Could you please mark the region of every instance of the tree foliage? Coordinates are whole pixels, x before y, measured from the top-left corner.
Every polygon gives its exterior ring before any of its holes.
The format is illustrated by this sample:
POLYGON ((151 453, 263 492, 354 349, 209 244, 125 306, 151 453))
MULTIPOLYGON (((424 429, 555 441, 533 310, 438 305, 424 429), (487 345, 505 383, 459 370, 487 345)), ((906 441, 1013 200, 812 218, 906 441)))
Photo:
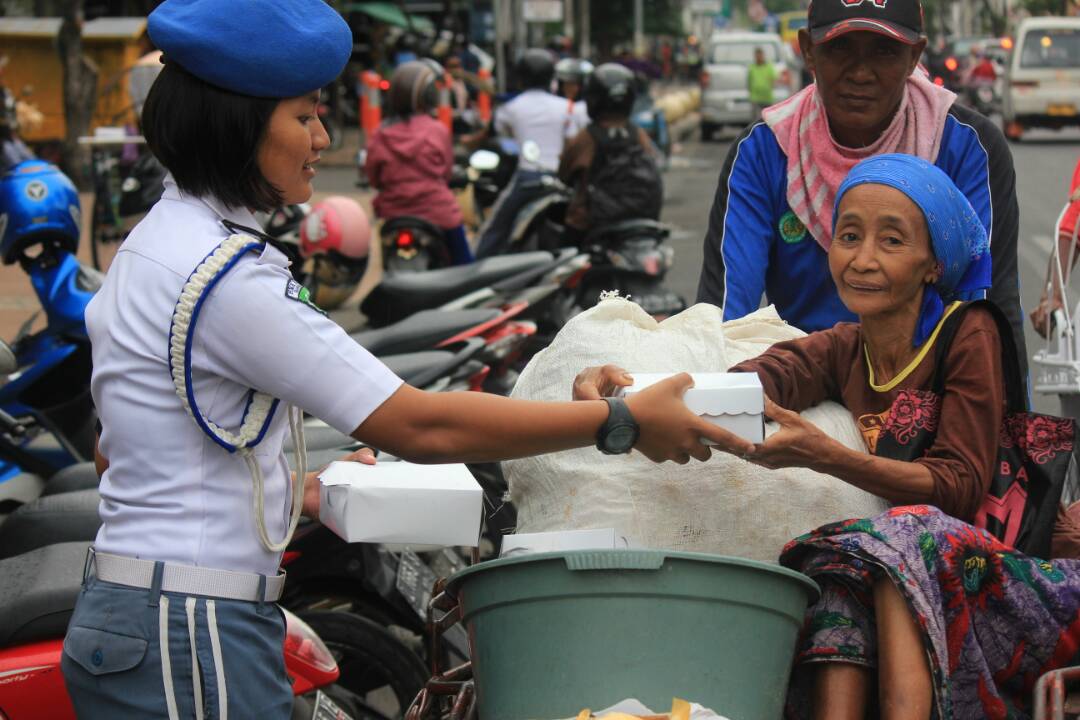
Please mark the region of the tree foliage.
POLYGON ((1021 0, 1021 4, 1023 8, 1033 15, 1068 15, 1070 12, 1075 13, 1080 4, 1075 0, 1021 0))
MULTIPOLYGON (((590 26, 593 39, 599 47, 608 51, 615 46, 632 42, 634 30, 634 0, 591 0, 590 5, 590 26)), ((681 36, 685 31, 682 24, 682 3, 677 0, 644 0, 643 5, 644 31, 646 35, 662 35, 681 36)))

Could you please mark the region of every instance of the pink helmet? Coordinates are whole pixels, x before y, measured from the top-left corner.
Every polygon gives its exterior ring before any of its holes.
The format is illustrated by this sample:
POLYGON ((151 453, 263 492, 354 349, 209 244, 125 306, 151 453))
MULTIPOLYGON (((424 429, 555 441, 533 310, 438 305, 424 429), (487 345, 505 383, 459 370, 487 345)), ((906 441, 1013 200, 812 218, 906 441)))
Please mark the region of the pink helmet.
POLYGON ((357 201, 344 196, 330 196, 315 204, 310 213, 303 221, 300 228, 300 251, 305 258, 334 251, 348 258, 357 260, 368 257, 372 234, 371 227, 367 214, 357 201))

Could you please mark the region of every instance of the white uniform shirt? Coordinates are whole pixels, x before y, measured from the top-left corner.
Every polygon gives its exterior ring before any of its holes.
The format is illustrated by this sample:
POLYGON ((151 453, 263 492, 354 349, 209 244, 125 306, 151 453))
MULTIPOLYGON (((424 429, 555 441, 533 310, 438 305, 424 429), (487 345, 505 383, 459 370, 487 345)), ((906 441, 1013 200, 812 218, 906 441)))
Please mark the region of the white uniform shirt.
MULTIPOLYGON (((260 541, 254 520, 252 479, 244 460, 215 444, 184 410, 174 390, 168 362, 168 340, 172 314, 183 285, 194 268, 231 233, 220 223, 222 218, 253 228, 260 227, 247 210, 230 210, 211 200, 182 195, 169 176, 162 198, 122 244, 102 287, 85 311, 93 358, 92 393, 104 427, 99 446, 110 464, 100 483, 102 525, 95 546, 102 552, 191 565, 271 575, 277 572, 281 555, 267 551, 260 541)), ((271 427, 254 451, 265 478, 265 522, 271 541, 284 537, 290 509, 289 470, 282 448, 288 429, 285 404, 304 409, 342 432, 351 433, 400 386, 402 381, 319 311, 285 295, 290 276, 287 258, 269 244, 261 253, 249 252, 219 281, 204 304, 195 327, 192 380, 197 402, 204 415, 226 429, 237 430, 244 410, 247 390, 252 387, 280 399, 271 427)))
POLYGON ((573 138, 590 124, 591 121, 588 114, 585 101, 576 101, 573 106, 572 117, 571 121, 572 125, 572 130, 567 136, 573 138))
POLYGON ((495 115, 495 129, 498 134, 512 138, 521 143, 532 141, 538 145, 541 157, 537 163, 529 162, 523 157, 519 159, 519 169, 557 171, 561 153, 567 141, 575 135, 577 130, 572 105, 567 99, 539 89, 531 89, 523 92, 505 104, 499 107, 495 115))

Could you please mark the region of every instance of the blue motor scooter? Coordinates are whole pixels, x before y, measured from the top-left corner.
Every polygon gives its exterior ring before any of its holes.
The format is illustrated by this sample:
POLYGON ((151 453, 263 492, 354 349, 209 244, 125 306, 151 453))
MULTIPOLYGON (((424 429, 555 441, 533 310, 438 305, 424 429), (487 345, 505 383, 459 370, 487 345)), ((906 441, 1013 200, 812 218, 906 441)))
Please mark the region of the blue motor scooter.
POLYGON ((36 159, 17 164, 0 178, 0 261, 8 265, 18 263, 27 274, 48 320, 43 330, 29 332, 37 316, 26 322, 12 344, 17 368, 0 387, 0 410, 17 419, 24 432, 0 434, 0 504, 5 500, 7 482, 27 473, 46 479, 67 465, 92 458, 95 438, 95 415, 90 394, 91 355, 84 317, 88 303, 101 284, 102 274, 77 261, 80 209, 78 193, 69 179, 56 167, 36 159))

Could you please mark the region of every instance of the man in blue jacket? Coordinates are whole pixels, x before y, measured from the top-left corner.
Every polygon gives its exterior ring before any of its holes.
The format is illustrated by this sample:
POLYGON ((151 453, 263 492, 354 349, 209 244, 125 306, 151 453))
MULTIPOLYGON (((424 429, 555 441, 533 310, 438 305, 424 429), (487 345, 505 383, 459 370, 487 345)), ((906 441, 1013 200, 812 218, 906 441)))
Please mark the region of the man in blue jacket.
POLYGON ((1017 256, 1018 213, 1012 157, 1000 131, 985 116, 953 103, 956 96, 930 83, 917 68, 924 44, 921 3, 898 0, 814 0, 809 10, 808 29, 800 31, 800 46, 816 84, 764 112, 764 120, 749 126, 731 148, 722 171, 709 221, 697 301, 722 306, 725 319, 739 318, 759 308, 764 293, 785 320, 809 333, 855 318, 841 303, 828 270, 827 252, 831 239, 832 205, 836 189, 851 166, 867 156, 894 151, 917 155, 941 167, 967 196, 991 237, 993 284, 988 296, 1005 311, 1013 326, 1023 372, 1027 369, 1020 304, 1017 256))

